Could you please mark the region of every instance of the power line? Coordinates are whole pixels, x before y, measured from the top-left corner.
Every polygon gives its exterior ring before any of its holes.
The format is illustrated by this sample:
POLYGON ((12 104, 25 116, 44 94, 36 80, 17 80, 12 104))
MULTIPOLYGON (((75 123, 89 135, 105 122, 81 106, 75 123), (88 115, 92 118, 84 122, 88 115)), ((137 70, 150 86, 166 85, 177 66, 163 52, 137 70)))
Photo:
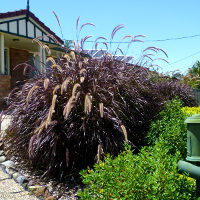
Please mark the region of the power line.
MULTIPOLYGON (((178 40, 191 38, 200 37, 200 34, 196 34, 196 35, 187 36, 172 38, 161 39, 153 40, 146 40, 143 42, 161 42, 174 40, 178 40)), ((200 53, 200 51, 198 51, 190 55, 178 60, 174 62, 169 64, 170 65, 165 66, 165 67, 173 65, 187 59, 196 55, 200 53)), ((122 43, 126 44, 131 42, 129 42, 123 41, 125 42, 119 41, 113 41, 107 42, 103 41, 105 42, 95 42, 98 43, 108 43, 106 44, 113 43, 120 44, 120 43, 124 44, 122 43)), ((85 41, 85 42, 89 43, 93 43, 96 41, 85 41)))
POLYGON ((165 67, 170 66, 182 61, 194 56, 200 53, 200 51, 198 51, 190 55, 176 61, 172 63, 170 63, 170 64, 165 66, 165 67))
POLYGON ((197 35, 187 36, 172 38, 163 39, 153 40, 147 40, 145 41, 152 42, 157 42, 155 41, 159 42, 166 41, 174 40, 178 40, 190 38, 200 37, 200 34, 195 34, 197 35))
MULTIPOLYGON (((200 37, 200 34, 195 34, 197 35, 186 36, 171 38, 162 39, 150 40, 145 40, 142 42, 163 42, 167 41, 180 40, 184 39, 193 38, 200 37)), ((126 41, 112 41, 108 42, 104 41, 98 41, 95 43, 107 43, 107 44, 111 43, 122 44, 126 44, 131 42, 129 41, 130 42, 126 41)), ((96 41, 87 41, 87 40, 84 42, 89 43, 93 43, 96 41)), ((72 41, 71 39, 70 41, 72 41)))

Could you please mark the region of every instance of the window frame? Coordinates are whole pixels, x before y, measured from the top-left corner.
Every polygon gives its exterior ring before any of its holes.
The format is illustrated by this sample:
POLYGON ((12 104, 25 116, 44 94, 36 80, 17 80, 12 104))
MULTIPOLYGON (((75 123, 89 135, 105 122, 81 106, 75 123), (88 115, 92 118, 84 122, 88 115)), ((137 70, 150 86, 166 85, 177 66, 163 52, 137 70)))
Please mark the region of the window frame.
POLYGON ((10 75, 10 51, 8 47, 5 47, 4 50, 4 65, 5 75, 10 75))

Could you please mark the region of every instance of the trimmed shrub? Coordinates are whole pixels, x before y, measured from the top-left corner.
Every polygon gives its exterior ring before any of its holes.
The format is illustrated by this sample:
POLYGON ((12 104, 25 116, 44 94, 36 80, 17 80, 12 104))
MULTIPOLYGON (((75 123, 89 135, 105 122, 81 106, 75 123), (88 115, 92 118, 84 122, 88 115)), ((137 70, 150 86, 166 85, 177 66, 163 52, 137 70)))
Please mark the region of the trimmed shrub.
POLYGON ((153 130, 159 129, 160 133, 156 138, 153 145, 149 147, 143 147, 139 154, 135 155, 133 153, 130 149, 130 147, 125 146, 125 150, 115 158, 109 155, 105 157, 104 161, 99 164, 95 164, 93 169, 83 170, 81 173, 83 181, 86 186, 82 192, 78 192, 81 199, 139 199, 157 200, 168 199, 195 199, 195 180, 187 177, 187 176, 178 174, 177 167, 178 161, 184 158, 186 142, 185 140, 186 136, 186 131, 183 135, 179 134, 184 132, 185 128, 183 125, 184 121, 184 116, 181 118, 182 113, 180 109, 181 108, 181 104, 179 100, 174 100, 166 105, 164 110, 160 113, 160 120, 154 123, 153 129, 151 128, 150 134, 153 135, 153 130), (167 124, 166 118, 170 119, 167 124), (178 127, 178 129, 175 128, 175 123, 178 127), (181 136, 181 140, 177 138, 181 136), (162 123, 161 115, 163 119, 162 123))
POLYGON ((143 148, 138 155, 134 155, 129 148, 120 154, 114 159, 109 154, 101 164, 95 164, 93 169, 89 169, 81 172, 83 183, 86 184, 86 188, 82 192, 78 192, 81 199, 134 199, 138 200, 143 199, 153 200, 172 199, 192 199, 195 195, 195 181, 183 175, 179 175, 177 171, 177 163, 181 157, 178 151, 174 156, 169 156, 167 149, 161 140, 153 147, 143 148))
POLYGON ((175 99, 166 104, 165 105, 163 109, 159 114, 156 120, 157 121, 152 122, 146 138, 148 146, 149 145, 154 145, 156 141, 161 135, 163 139, 166 147, 167 148, 168 148, 170 152, 173 156, 175 152, 180 151, 183 156, 184 159, 186 156, 187 144, 186 146, 187 136, 187 125, 183 122, 186 120, 187 116, 182 110, 182 104, 180 100, 175 99))

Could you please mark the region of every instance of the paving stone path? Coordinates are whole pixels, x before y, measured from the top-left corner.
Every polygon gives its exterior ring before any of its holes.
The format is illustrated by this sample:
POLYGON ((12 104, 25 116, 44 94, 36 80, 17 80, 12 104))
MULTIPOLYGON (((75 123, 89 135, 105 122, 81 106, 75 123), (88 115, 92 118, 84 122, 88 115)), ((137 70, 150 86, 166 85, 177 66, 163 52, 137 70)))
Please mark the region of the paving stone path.
POLYGON ((23 188, 20 184, 16 183, 13 179, 9 178, 9 176, 4 172, 0 169, 0 200, 38 200, 38 198, 34 196, 30 195, 30 193, 23 188))
MULTIPOLYGON (((15 157, 13 160, 13 157, 8 159, 5 152, 3 151, 3 147, 1 147, 1 142, 6 130, 10 123, 11 119, 11 117, 7 115, 5 117, 5 115, 1 118, 3 119, 0 123, 0 200, 37 200, 41 199, 46 200, 58 200, 56 199, 62 200, 77 199, 77 187, 75 190, 71 189, 64 194, 60 197, 60 192, 58 191, 54 191, 54 190, 51 183, 47 185, 34 185, 34 181, 33 181, 26 176, 28 175, 23 175, 16 167, 17 161, 16 163, 15 157), (23 186, 24 186, 28 189, 26 191, 23 186), (34 196, 32 195, 30 194, 34 194, 34 196), (35 197, 38 196, 39 198, 35 197)), ((1 115, 1 110, 0 113, 1 115)))
MULTIPOLYGON (((16 183, 14 179, 10 178, 8 174, 6 174, 0 167, 0 200, 38 200, 38 198, 34 196, 30 195, 30 193, 23 188, 19 183, 16 183)), ((1 124, 0 125, 0 135, 2 134, 1 129, 2 131, 7 128, 10 119, 8 118, 7 120, 3 120, 5 121, 1 124)), ((3 157, 2 155, 1 159, 3 157)))

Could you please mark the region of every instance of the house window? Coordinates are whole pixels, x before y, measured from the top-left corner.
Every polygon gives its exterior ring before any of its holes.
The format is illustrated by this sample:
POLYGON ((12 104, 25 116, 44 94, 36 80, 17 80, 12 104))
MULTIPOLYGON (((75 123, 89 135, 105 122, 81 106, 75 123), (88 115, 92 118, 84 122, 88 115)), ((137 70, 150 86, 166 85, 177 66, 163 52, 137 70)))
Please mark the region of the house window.
POLYGON ((9 49, 5 48, 7 49, 4 49, 4 65, 5 71, 5 75, 9 75, 9 49))

